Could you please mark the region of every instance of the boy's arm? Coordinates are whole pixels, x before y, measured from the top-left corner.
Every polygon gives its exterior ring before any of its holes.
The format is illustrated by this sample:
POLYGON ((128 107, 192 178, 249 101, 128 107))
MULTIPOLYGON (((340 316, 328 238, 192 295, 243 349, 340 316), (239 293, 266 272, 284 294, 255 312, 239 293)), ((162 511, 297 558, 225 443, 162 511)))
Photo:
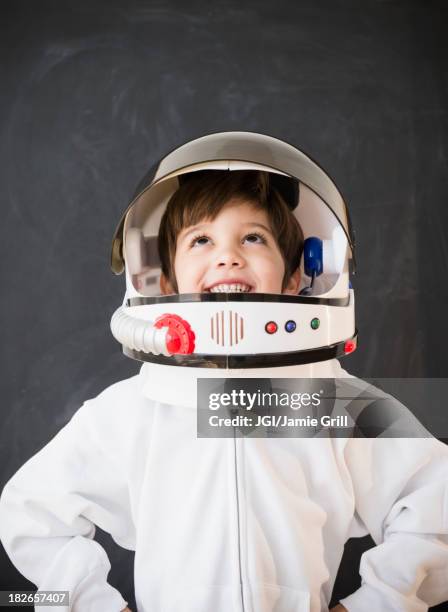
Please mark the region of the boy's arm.
POLYGON ((362 585, 356 592, 341 601, 349 612, 363 612, 367 610, 380 610, 386 612, 421 612, 448 599, 448 450, 445 445, 432 438, 420 439, 351 439, 345 449, 347 465, 352 477, 357 512, 372 536, 377 546, 364 553, 361 559, 360 570, 362 585))
POLYGON ((104 549, 93 540, 96 524, 109 533, 123 546, 131 548, 134 536, 129 505, 129 493, 118 463, 114 464, 98 446, 86 424, 86 413, 90 405, 88 401, 55 437, 14 475, 4 488, 0 502, 0 536, 5 549, 17 569, 41 590, 68 590, 70 594, 70 610, 84 612, 102 610, 106 612, 120 612, 128 604, 116 589, 107 583, 110 564, 104 549))

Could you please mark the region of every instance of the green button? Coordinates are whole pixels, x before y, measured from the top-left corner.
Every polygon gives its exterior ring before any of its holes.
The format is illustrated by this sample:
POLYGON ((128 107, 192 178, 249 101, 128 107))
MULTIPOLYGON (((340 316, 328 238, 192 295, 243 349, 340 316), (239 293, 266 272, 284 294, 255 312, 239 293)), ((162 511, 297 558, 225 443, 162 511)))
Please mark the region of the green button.
POLYGON ((317 330, 319 327, 320 326, 320 322, 319 318, 313 318, 310 323, 311 327, 313 330, 317 330))

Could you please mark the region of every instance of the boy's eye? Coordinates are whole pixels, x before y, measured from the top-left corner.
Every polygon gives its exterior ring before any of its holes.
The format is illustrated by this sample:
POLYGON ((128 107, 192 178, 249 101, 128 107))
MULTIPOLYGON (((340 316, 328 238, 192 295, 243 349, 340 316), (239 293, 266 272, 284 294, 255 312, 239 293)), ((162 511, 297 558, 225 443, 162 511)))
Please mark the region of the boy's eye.
POLYGON ((252 233, 245 236, 245 240, 246 240, 251 243, 266 243, 266 239, 260 234, 256 233, 252 233))
POLYGON ((190 244, 191 247, 193 247, 197 245, 201 246, 202 245, 206 245, 209 240, 208 236, 202 235, 193 238, 190 244))
MULTIPOLYGON (((257 233, 251 233, 244 236, 243 242, 247 241, 247 242, 255 244, 264 244, 267 242, 265 237, 261 234, 257 233)), ((190 248, 207 245, 211 240, 208 236, 204 235, 199 235, 194 237, 193 237, 190 243, 190 248)))

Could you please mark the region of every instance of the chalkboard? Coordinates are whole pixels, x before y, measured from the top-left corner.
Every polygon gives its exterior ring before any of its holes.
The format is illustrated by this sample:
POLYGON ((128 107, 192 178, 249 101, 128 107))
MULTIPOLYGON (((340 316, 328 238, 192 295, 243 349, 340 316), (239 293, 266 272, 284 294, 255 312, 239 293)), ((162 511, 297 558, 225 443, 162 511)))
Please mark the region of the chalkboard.
MULTIPOLYGON (((448 6, 441 0, 304 0, 194 1, 84 0, 73 2, 8 0, 2 3, 1 34, 0 160, 1 225, 2 407, 0 486, 68 421, 84 400, 95 395, 105 387, 138 371, 138 364, 125 358, 109 332, 109 318, 122 299, 125 280, 112 276, 108 266, 110 239, 134 188, 147 169, 171 149, 197 136, 221 130, 257 130, 291 142, 320 162, 338 184, 349 205, 356 235, 358 269, 354 280, 360 348, 343 363, 350 372, 362 377, 447 377, 445 349, 448 338, 447 298, 448 228, 447 118, 448 86, 446 75, 448 6)), ((127 597, 133 610, 132 553, 119 549, 102 533, 98 535, 112 562, 111 582, 127 597)), ((335 590, 335 598, 356 589, 359 541, 347 551, 335 590)), ((16 571, 2 551, 0 574, 1 589, 34 588, 16 571)))

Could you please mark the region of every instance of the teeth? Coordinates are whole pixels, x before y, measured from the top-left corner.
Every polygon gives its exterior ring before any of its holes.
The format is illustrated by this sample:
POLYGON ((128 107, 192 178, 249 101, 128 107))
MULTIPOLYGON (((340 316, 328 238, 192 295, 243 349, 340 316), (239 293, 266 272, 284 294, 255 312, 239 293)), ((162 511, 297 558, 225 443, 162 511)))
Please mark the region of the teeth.
POLYGON ((216 285, 209 290, 211 292, 249 292, 251 287, 247 285, 234 283, 235 284, 222 284, 216 285))

